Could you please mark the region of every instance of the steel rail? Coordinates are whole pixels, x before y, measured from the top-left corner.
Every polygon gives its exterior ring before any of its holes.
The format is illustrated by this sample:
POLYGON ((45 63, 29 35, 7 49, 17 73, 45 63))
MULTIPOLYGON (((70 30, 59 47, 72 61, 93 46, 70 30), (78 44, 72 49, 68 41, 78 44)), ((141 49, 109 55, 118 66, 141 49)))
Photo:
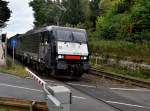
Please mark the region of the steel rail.
POLYGON ((139 79, 136 78, 123 75, 119 75, 114 73, 102 71, 92 68, 91 67, 90 71, 89 75, 90 74, 103 77, 113 80, 119 81, 120 82, 129 83, 133 85, 145 88, 150 88, 150 82, 145 80, 139 79))
POLYGON ((109 103, 102 99, 97 97, 90 94, 85 91, 82 90, 67 83, 63 81, 63 82, 59 80, 55 79, 55 81, 57 81, 63 84, 65 84, 65 85, 77 90, 78 91, 91 97, 96 100, 100 101, 107 105, 111 107, 117 111, 125 111, 117 107, 116 106, 109 103))
POLYGON ((64 82, 63 81, 64 84, 73 88, 74 89, 75 89, 80 92, 84 94, 89 96, 90 97, 91 97, 96 100, 100 101, 109 106, 117 110, 118 111, 123 111, 123 110, 109 103, 108 103, 104 100, 100 98, 98 98, 88 93, 86 92, 88 91, 84 91, 78 88, 73 86, 73 85, 68 84, 64 82))

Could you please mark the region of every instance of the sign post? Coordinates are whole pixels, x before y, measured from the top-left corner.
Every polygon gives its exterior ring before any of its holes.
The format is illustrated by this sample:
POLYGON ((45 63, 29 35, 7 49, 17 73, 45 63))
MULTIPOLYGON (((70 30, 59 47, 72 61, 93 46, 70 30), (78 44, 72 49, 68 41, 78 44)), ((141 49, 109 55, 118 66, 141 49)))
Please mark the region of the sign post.
POLYGON ((14 64, 14 45, 13 47, 13 66, 14 64))
POLYGON ((15 48, 17 44, 16 40, 14 38, 11 42, 11 46, 13 47, 13 66, 14 64, 15 52, 15 48))
POLYGON ((2 47, 3 51, 2 54, 3 52, 2 58, 4 59, 4 63, 6 66, 7 54, 7 39, 6 34, 2 34, 1 37, 2 47))

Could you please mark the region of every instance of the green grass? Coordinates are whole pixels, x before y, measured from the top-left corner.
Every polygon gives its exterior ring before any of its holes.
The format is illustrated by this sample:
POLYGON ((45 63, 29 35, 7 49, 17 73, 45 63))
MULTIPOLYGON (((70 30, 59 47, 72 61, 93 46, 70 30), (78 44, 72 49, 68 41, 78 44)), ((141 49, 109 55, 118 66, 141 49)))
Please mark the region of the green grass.
POLYGON ((13 110, 0 108, 0 111, 15 111, 17 110, 13 110))
POLYGON ((17 109, 7 108, 6 108, 0 107, 0 111, 30 111, 28 110, 17 109))
POLYGON ((12 59, 10 58, 8 58, 7 61, 7 66, 0 67, 0 72, 4 73, 8 73, 14 75, 22 77, 24 77, 28 76, 27 71, 26 73, 25 67, 20 64, 16 62, 15 62, 14 66, 12 63, 12 59))
MULTIPOLYGON (((148 80, 150 80, 150 70, 146 69, 134 70, 132 70, 125 68, 120 67, 116 65, 115 66, 105 65, 108 63, 106 63, 108 58, 112 58, 118 61, 120 60, 124 60, 131 61, 138 63, 143 63, 150 64, 150 44, 146 43, 147 44, 134 43, 130 43, 132 42, 113 40, 114 41, 108 40, 102 40, 90 37, 89 39, 89 43, 92 55, 94 55, 103 57, 104 60, 98 63, 99 65, 95 67, 97 68, 100 70, 104 70, 104 71, 116 73, 122 75, 127 75, 133 77, 140 78, 148 80)), ((92 63, 95 63, 95 60, 91 59, 90 61, 92 65, 94 67, 96 66, 92 63)))
MULTIPOLYGON (((13 109, 6 109, 7 108, 3 109, 3 108, 0 108, 0 111, 17 111, 17 110, 13 110, 13 109)), ((19 110, 18 110, 19 111, 19 110)))
POLYGON ((145 63, 150 64, 150 44, 143 44, 137 43, 137 44, 125 41, 119 41, 115 40, 113 41, 94 39, 92 37, 90 38, 89 39, 89 43, 92 55, 93 55, 97 54, 95 55, 105 56, 116 59, 120 59, 127 60, 140 63, 145 63))
POLYGON ((150 70, 145 70, 137 71, 133 71, 118 67, 114 66, 102 65, 92 65, 93 67, 99 70, 103 70, 102 71, 114 73, 118 75, 124 75, 137 78, 142 79, 149 80, 150 82, 150 73, 149 75, 150 70))

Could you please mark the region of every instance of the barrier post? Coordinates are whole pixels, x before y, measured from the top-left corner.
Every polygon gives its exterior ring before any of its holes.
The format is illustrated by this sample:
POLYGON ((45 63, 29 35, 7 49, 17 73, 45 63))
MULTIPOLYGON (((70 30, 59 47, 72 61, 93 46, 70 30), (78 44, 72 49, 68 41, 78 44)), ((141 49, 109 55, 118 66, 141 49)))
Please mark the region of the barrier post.
POLYGON ((49 111, 70 111, 70 106, 72 98, 71 90, 63 86, 57 86, 59 85, 53 86, 48 86, 48 85, 45 81, 40 78, 27 68, 26 67, 26 71, 30 74, 32 78, 38 82, 43 88, 45 96, 45 100, 46 99, 49 111))

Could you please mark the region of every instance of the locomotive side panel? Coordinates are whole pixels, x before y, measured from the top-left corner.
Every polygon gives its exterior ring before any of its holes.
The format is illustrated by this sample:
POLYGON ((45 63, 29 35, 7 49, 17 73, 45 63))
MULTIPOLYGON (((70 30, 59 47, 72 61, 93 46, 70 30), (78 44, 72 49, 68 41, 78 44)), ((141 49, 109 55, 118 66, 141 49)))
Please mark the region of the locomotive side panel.
MULTIPOLYGON (((87 72, 89 68, 88 59, 89 61, 89 55, 87 38, 86 31, 83 29, 70 28, 66 27, 52 26, 47 26, 49 27, 42 28, 38 30, 33 30, 22 35, 18 38, 17 39, 16 55, 17 55, 19 59, 36 69, 42 71, 51 71, 48 73, 56 77, 71 78, 79 78, 81 77, 83 73, 87 72)), ((11 45, 10 48, 11 50, 11 45)))
POLYGON ((40 37, 42 37, 38 34, 31 34, 29 35, 24 35, 21 37, 20 38, 20 39, 17 46, 16 50, 16 54, 21 56, 22 57, 24 58, 22 59, 28 59, 29 61, 29 59, 33 60, 38 61, 39 55, 39 46, 41 39, 40 37))

